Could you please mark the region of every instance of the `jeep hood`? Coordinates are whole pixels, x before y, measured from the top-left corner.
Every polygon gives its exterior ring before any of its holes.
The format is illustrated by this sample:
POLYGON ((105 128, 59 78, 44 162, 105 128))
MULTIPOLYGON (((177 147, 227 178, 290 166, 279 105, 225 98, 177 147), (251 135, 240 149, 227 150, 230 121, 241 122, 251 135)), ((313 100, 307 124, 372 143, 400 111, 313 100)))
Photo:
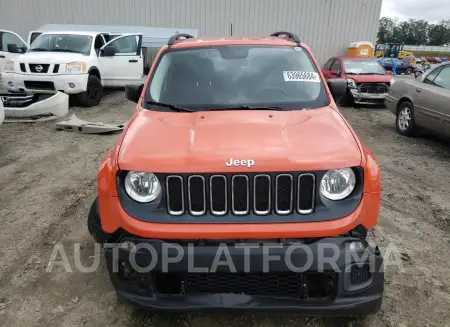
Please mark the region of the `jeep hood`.
POLYGON ((140 110, 130 124, 123 138, 118 157, 119 169, 158 172, 192 172, 279 171, 318 170, 361 165, 360 148, 348 126, 338 112, 329 107, 320 109, 291 111, 218 111, 191 113, 175 113, 140 110), (254 160, 255 164, 251 167, 234 166, 228 167, 224 163, 232 160, 254 160))
POLYGON ((72 62, 77 61, 86 61, 88 57, 84 55, 75 53, 63 52, 42 52, 38 51, 34 52, 32 51, 21 55, 17 57, 17 61, 21 63, 44 64, 63 64, 72 62))

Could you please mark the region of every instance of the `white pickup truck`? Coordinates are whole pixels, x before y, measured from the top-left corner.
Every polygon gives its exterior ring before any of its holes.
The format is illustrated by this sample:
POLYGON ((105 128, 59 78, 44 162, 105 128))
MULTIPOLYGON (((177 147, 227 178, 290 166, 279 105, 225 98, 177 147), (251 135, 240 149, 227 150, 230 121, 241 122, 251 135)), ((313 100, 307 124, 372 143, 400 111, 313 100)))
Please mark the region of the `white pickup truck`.
POLYGON ((89 107, 97 105, 101 100, 104 87, 123 87, 127 84, 139 83, 143 80, 144 64, 142 53, 142 34, 124 34, 113 37, 108 33, 73 31, 59 31, 42 33, 35 39, 29 47, 18 35, 7 31, 0 31, 0 36, 3 35, 2 47, 0 53, 0 72, 3 66, 2 78, 4 87, 10 92, 54 93, 60 91, 70 95, 74 95, 79 105, 89 107), (4 36, 9 33, 6 40, 4 36))

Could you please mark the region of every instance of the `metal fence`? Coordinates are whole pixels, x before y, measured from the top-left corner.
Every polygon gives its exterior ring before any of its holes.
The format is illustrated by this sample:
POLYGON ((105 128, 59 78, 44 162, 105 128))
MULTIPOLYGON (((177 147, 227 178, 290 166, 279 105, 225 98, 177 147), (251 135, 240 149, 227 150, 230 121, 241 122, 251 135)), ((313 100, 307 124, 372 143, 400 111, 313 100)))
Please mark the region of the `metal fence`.
POLYGON ((404 45, 404 50, 416 51, 427 52, 450 52, 450 46, 446 47, 442 46, 422 46, 408 45, 404 45))

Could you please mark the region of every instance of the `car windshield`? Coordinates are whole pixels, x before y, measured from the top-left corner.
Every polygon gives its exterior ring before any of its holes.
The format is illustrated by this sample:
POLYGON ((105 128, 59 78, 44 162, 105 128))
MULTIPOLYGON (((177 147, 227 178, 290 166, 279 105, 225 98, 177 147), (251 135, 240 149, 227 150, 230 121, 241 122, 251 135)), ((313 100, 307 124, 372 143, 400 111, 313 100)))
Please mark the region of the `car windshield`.
MULTIPOLYGON (((153 74, 148 88, 146 92, 146 108, 156 108, 154 102, 169 104, 193 110, 238 109, 262 109, 270 107, 280 109, 309 109, 322 107, 329 104, 329 99, 319 74, 307 51, 300 47, 284 46, 279 47, 267 46, 220 46, 191 49, 183 49, 169 50, 161 57, 153 74)), ((159 106, 158 110, 171 110, 166 107, 159 106)))
POLYGON ((58 34, 43 34, 38 36, 31 46, 30 45, 29 51, 69 52, 80 53, 85 55, 89 55, 91 48, 92 40, 92 36, 82 35, 58 34))
POLYGON ((386 75, 385 71, 376 61, 372 60, 344 60, 345 74, 366 75, 386 75))

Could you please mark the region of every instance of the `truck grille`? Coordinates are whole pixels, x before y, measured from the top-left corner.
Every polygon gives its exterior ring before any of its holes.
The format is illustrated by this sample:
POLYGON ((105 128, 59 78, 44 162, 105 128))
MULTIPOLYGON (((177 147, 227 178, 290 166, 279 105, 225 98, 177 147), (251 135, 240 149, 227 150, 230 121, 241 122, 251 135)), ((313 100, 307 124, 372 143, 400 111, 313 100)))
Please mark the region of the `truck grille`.
POLYGON ((35 73, 47 73, 50 65, 48 64, 29 64, 29 66, 30 72, 35 73))
POLYGON ((362 93, 370 93, 372 94, 387 93, 388 91, 389 86, 385 83, 363 83, 359 85, 359 91, 362 93))
POLYGON ((175 216, 182 215, 187 212, 193 216, 202 216, 208 213, 217 216, 222 216, 230 213, 236 216, 243 216, 251 214, 264 215, 274 214, 281 215, 288 215, 296 212, 300 214, 309 214, 314 211, 315 195, 315 175, 311 173, 304 173, 297 176, 285 173, 274 175, 265 174, 247 175, 242 174, 230 175, 192 175, 188 176, 174 175, 167 176, 165 181, 168 213, 175 216))

